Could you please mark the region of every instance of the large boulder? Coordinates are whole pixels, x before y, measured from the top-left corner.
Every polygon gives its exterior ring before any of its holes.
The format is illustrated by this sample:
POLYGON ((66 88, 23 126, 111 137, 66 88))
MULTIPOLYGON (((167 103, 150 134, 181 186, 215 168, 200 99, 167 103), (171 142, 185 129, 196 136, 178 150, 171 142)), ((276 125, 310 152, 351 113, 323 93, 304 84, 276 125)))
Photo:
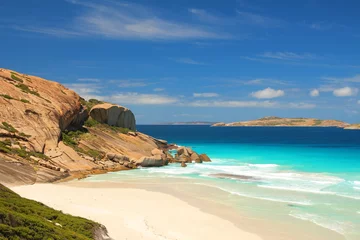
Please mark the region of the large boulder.
POLYGON ((136 122, 135 117, 131 110, 128 109, 124 107, 107 103, 103 103, 105 104, 100 104, 93 107, 90 112, 90 116, 95 120, 101 123, 104 123, 109 125, 114 126, 125 128, 127 128, 133 131, 136 131, 136 122))
POLYGON ((189 150, 192 151, 192 150, 186 147, 181 147, 177 149, 177 155, 179 156, 183 155, 186 156, 190 156, 191 154, 190 155, 189 150))
POLYGON ((142 157, 138 160, 137 160, 136 164, 141 166, 144 167, 160 167, 166 165, 167 165, 167 161, 163 159, 164 158, 160 155, 156 155, 151 157, 145 157, 147 156, 142 157))
POLYGON ((200 156, 199 154, 199 159, 203 162, 211 162, 210 158, 205 154, 201 154, 200 156))

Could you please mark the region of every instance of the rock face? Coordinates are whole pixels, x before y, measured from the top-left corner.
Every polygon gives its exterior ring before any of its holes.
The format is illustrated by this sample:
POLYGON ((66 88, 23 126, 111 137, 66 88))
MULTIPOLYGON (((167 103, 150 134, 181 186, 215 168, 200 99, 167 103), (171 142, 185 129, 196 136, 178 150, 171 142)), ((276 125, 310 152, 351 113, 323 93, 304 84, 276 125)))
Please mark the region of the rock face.
MULTIPOLYGON (((15 137, 21 137, 20 135, 27 136, 22 139, 24 144, 30 149, 39 152, 56 148, 62 131, 69 127, 72 122, 81 121, 79 114, 82 108, 79 95, 58 83, 50 81, 37 77, 27 75, 4 69, 0 69, 0 123, 9 123, 12 127, 16 129, 15 137)), ((6 135, 8 131, 4 130, 4 126, 0 130, 0 134, 6 135)))
POLYGON ((105 104, 100 104, 93 107, 90 112, 90 116, 95 120, 101 123, 104 123, 113 126, 121 127, 130 129, 131 130, 136 131, 136 124, 135 117, 131 110, 128 109, 124 107, 107 103, 103 103, 105 104))

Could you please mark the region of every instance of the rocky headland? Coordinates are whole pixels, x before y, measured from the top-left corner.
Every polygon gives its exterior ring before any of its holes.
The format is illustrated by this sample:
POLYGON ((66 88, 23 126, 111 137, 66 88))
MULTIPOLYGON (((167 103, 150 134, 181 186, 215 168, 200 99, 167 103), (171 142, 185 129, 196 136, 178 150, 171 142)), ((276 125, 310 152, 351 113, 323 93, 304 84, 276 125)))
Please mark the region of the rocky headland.
POLYGON ((131 110, 121 106, 103 102, 93 99, 87 101, 71 90, 58 83, 0 68, 0 182, 7 184, 30 184, 44 182, 52 182, 70 178, 80 178, 92 174, 134 169, 140 167, 160 167, 172 163, 181 163, 182 167, 189 163, 198 163, 209 160, 206 155, 199 155, 188 148, 179 148, 175 157, 170 154, 169 150, 178 148, 177 146, 136 131, 136 119, 131 110))
POLYGON ((332 127, 347 128, 351 125, 343 121, 333 120, 323 120, 312 118, 291 118, 269 117, 265 117, 255 120, 238 122, 228 123, 217 123, 211 126, 218 127, 226 127, 241 126, 245 127, 250 126, 256 126, 277 127, 332 127))

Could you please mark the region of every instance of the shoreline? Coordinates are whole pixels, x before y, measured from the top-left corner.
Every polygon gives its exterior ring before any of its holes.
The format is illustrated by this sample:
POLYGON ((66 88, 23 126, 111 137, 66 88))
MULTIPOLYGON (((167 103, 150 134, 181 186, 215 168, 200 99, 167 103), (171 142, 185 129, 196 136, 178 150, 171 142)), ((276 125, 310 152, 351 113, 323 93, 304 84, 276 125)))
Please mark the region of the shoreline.
MULTIPOLYGON (((228 194, 212 188, 204 186, 195 185, 185 180, 180 181, 171 179, 165 183, 160 178, 156 182, 142 183, 131 182, 127 183, 97 182, 91 182, 75 181, 57 184, 46 184, 16 187, 11 189, 25 197, 33 199, 73 215, 79 215, 99 222, 107 227, 110 237, 114 238, 118 231, 134 234, 134 230, 126 229, 126 221, 113 227, 113 223, 121 215, 110 219, 105 213, 113 212, 124 213, 124 206, 129 209, 125 212, 129 219, 137 215, 137 219, 151 219, 154 232, 160 231, 163 238, 152 238, 151 231, 145 228, 137 229, 137 234, 148 234, 146 239, 239 239, 256 240, 265 239, 273 240, 284 239, 301 240, 299 239, 334 240, 346 239, 342 235, 309 222, 293 219, 289 222, 274 221, 242 211, 241 207, 235 211, 233 207, 226 205, 222 200, 230 197, 228 194), (172 229, 179 234, 178 238, 174 238, 169 232, 164 233, 164 226, 172 229), (177 224, 170 224, 165 221, 170 215, 176 219, 177 224), (217 226, 224 226, 226 230, 220 232, 217 226), (45 192, 49 194, 52 190, 57 194, 44 195, 45 192), (201 236, 194 234, 200 231, 204 231, 197 234, 206 234, 201 236), (99 218, 102 212, 105 216, 99 218), (185 237, 180 234, 190 234, 185 237), (153 209, 149 213, 148 208, 153 209), (188 215, 192 215, 190 221, 188 215), (230 235, 224 235, 224 231, 230 235), (303 229, 307 229, 305 234, 303 229)), ((259 212, 266 211, 272 205, 277 206, 273 203, 266 203, 262 207, 263 201, 242 197, 240 206, 252 205, 254 208, 259 207, 259 212)), ((138 239, 135 235, 128 239, 138 239)))

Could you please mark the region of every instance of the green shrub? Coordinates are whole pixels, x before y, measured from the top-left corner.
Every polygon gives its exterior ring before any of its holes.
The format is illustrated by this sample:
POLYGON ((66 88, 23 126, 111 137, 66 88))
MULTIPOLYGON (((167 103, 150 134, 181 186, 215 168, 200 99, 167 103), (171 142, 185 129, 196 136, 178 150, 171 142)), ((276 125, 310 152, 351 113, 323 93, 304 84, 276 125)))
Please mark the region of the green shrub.
POLYGON ((98 122, 92 118, 90 117, 85 121, 84 125, 87 127, 93 127, 99 124, 99 122, 98 122))
POLYGON ((25 103, 29 103, 31 102, 25 99, 21 99, 20 101, 25 103))
POLYGON ((96 99, 89 99, 87 102, 85 99, 81 98, 80 101, 82 105, 86 107, 87 110, 88 108, 89 112, 92 108, 93 107, 96 105, 104 103, 103 101, 100 101, 96 99))
POLYGON ((32 94, 37 96, 40 97, 40 94, 36 91, 31 90, 27 85, 21 83, 16 85, 15 86, 23 91, 23 92, 32 94))
POLYGON ((32 136, 30 135, 28 135, 22 132, 18 134, 22 137, 28 138, 32 136))
POLYGON ((31 151, 27 152, 24 148, 16 149, 14 148, 13 150, 11 147, 11 141, 7 139, 8 140, 3 141, 0 141, 0 152, 1 152, 9 154, 13 154, 18 156, 22 158, 30 160, 31 155, 32 156, 46 160, 49 160, 49 156, 48 158, 45 154, 31 151))
POLYGON ((62 133, 62 139, 65 145, 72 147, 75 151, 85 154, 94 158, 95 159, 99 160, 103 158, 105 155, 103 152, 93 149, 88 148, 84 149, 79 147, 78 145, 82 135, 86 133, 86 130, 81 131, 77 130, 79 131, 66 131, 62 133))
POLYGON ((65 144, 71 147, 73 147, 77 146, 78 142, 72 138, 72 137, 67 134, 68 133, 63 132, 62 135, 62 140, 64 143, 65 144))
POLYGON ((19 240, 25 239, 38 240, 60 240, 64 239, 71 240, 89 240, 94 238, 93 233, 95 228, 101 226, 97 223, 80 217, 75 217, 50 208, 41 203, 23 198, 18 195, 7 188, 0 184, 0 239, 19 240), (59 224, 63 227, 56 226, 55 223, 59 224))
POLYGON ((22 83, 24 81, 20 78, 19 78, 17 74, 13 72, 11 72, 11 78, 14 80, 22 83))
POLYGON ((314 126, 315 125, 316 126, 321 125, 323 121, 321 120, 315 120, 314 126))
POLYGON ((9 132, 14 133, 18 132, 12 125, 6 122, 2 122, 2 125, 4 126, 0 126, 0 128, 2 128, 9 132))
POLYGON ((8 100, 14 99, 14 98, 8 95, 4 94, 0 94, 0 96, 1 96, 6 99, 10 99, 8 100))

